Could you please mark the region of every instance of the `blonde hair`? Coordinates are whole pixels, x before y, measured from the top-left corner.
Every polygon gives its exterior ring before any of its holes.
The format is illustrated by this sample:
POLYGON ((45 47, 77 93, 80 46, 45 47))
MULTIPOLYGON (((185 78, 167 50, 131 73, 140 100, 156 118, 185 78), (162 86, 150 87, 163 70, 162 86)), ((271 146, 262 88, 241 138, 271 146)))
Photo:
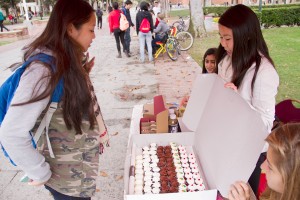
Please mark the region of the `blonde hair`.
POLYGON ((300 123, 291 123, 279 127, 272 132, 266 139, 270 146, 274 152, 274 164, 277 168, 282 176, 284 188, 282 194, 276 192, 269 188, 263 193, 260 199, 279 200, 300 200, 300 123))

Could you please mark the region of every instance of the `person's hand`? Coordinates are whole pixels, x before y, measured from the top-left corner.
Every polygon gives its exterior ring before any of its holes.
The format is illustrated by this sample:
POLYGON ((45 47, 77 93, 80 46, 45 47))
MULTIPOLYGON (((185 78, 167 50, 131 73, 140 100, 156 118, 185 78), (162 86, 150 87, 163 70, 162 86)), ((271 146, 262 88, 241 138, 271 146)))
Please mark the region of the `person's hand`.
POLYGON ((224 87, 226 88, 230 88, 234 90, 236 93, 238 91, 237 88, 233 83, 229 82, 227 83, 225 83, 224 87))
POLYGON ((28 185, 33 186, 41 186, 43 185, 48 181, 42 182, 35 181, 31 179, 28 183, 28 185))
POLYGON ((184 96, 180 103, 180 107, 186 107, 187 104, 189 99, 189 96, 185 96, 185 98, 184 96))
POLYGON ((244 182, 242 181, 238 181, 231 185, 228 198, 230 199, 228 200, 250 200, 250 189, 248 185, 244 182))
POLYGON ((95 57, 93 57, 90 61, 89 58, 89 53, 87 53, 86 58, 87 61, 85 65, 84 66, 85 69, 89 74, 92 69, 94 65, 94 63, 95 57))

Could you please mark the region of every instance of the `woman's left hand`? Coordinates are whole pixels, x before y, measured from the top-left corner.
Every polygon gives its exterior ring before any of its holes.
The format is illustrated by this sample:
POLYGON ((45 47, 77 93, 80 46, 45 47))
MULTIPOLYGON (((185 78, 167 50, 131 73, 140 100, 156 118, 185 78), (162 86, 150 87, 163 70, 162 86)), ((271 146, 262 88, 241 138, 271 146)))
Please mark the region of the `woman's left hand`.
POLYGON ((226 88, 230 88, 234 90, 236 92, 239 90, 237 88, 233 83, 229 82, 227 83, 225 83, 224 87, 226 88))
POLYGON ((87 58, 86 57, 87 61, 85 65, 84 64, 85 69, 89 74, 92 69, 94 65, 94 63, 95 57, 93 57, 90 61, 89 58, 89 54, 88 52, 86 56, 87 58))
POLYGON ((238 181, 233 184, 235 185, 231 185, 228 198, 230 199, 228 200, 250 200, 250 188, 245 182, 241 181, 238 181))

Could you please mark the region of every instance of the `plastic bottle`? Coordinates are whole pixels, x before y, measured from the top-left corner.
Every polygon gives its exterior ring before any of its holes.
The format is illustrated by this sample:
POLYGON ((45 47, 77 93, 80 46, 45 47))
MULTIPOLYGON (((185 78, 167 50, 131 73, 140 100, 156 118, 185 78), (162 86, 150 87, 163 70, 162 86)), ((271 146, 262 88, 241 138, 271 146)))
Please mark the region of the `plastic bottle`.
POLYGON ((178 122, 177 118, 175 114, 171 114, 170 116, 169 123, 169 132, 172 133, 177 133, 178 131, 178 122))

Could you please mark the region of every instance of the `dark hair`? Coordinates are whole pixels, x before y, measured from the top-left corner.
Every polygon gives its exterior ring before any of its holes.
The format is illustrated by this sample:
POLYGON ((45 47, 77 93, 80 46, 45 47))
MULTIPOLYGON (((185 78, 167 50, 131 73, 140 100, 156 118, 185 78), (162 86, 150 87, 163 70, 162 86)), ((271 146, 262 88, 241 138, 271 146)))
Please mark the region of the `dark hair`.
POLYGON ((93 128, 95 121, 95 117, 91 93, 90 90, 90 81, 89 76, 82 65, 83 53, 81 46, 68 35, 67 27, 72 24, 76 29, 80 29, 83 24, 89 21, 90 17, 94 14, 94 9, 85 0, 73 0, 71 4, 68 0, 58 0, 54 7, 46 27, 40 36, 25 48, 24 60, 28 59, 36 49, 47 47, 47 49, 51 50, 55 58, 55 62, 57 71, 51 74, 49 85, 40 95, 34 96, 28 102, 17 104, 15 105, 22 105, 38 101, 47 97, 53 92, 59 80, 62 78, 64 83, 62 103, 64 121, 68 129, 74 127, 77 133, 81 133, 81 127, 83 116, 87 116, 90 123, 90 128, 93 128))
MULTIPOLYGON (((254 62, 255 64, 255 70, 251 84, 251 90, 253 91, 256 76, 260 66, 262 57, 266 57, 273 66, 275 66, 271 58, 265 41, 262 34, 259 21, 255 13, 251 9, 244 5, 241 4, 231 7, 221 16, 219 20, 219 24, 231 29, 233 33, 233 39, 234 43, 232 55, 232 64, 233 74, 231 82, 234 83, 237 88, 240 86, 247 71, 254 62)), ((226 54, 226 52, 220 43, 217 54, 217 66, 226 54)))
POLYGON ((128 0, 125 2, 125 5, 132 5, 132 1, 128 0))
POLYGON ((140 9, 146 11, 148 11, 149 7, 149 3, 148 3, 144 1, 140 3, 140 9))
POLYGON ((119 6, 118 2, 113 2, 113 6, 112 6, 114 10, 118 10, 119 6))
POLYGON ((109 14, 112 10, 113 10, 111 6, 109 4, 108 9, 109 14))
MULTIPOLYGON (((214 55, 216 58, 217 48, 208 48, 203 57, 203 68, 202 73, 208 73, 205 67, 205 60, 208 55, 214 55)), ((216 66, 216 72, 215 70, 216 74, 218 71, 217 64, 216 66)))

